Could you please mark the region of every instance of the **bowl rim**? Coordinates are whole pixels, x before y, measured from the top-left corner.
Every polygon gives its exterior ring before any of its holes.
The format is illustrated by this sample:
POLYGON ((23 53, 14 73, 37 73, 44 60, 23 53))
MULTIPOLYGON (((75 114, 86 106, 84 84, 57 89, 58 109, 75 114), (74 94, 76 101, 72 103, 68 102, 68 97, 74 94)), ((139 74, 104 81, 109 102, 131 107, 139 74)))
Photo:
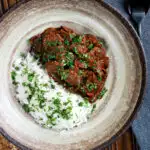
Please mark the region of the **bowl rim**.
MULTIPOLYGON (((146 87, 147 75, 147 68, 146 57, 145 52, 139 37, 137 33, 131 24, 118 10, 107 3, 103 1, 99 0, 94 0, 96 1, 101 5, 108 10, 113 14, 120 20, 123 25, 125 25, 128 30, 132 36, 138 48, 138 51, 141 65, 142 71, 142 76, 141 87, 138 99, 135 107, 131 115, 126 122, 122 128, 114 135, 111 138, 100 145, 95 147, 94 149, 100 148, 101 149, 106 147, 111 144, 127 130, 130 126, 136 117, 138 112, 139 111, 142 104, 146 87)), ((7 134, 7 133, 1 126, 0 129, 0 134, 2 134, 7 140, 23 150, 31 150, 31 148, 29 148, 26 146, 22 144, 7 134)), ((8 14, 12 12, 21 5, 26 3, 29 1, 33 1, 31 0, 22 0, 17 3, 6 12, 0 17, 0 22, 2 22, 5 17, 7 17, 8 14)))

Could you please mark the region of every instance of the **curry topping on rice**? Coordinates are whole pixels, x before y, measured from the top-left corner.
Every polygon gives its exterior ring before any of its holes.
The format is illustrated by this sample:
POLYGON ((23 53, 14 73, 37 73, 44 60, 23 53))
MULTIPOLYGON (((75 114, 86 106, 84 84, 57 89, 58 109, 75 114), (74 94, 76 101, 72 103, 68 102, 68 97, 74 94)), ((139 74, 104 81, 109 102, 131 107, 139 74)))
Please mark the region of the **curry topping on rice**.
POLYGON ((107 70, 109 63, 109 59, 106 55, 106 50, 102 42, 103 41, 98 40, 96 36, 88 34, 81 35, 74 32, 73 30, 63 26, 58 28, 48 28, 42 33, 35 36, 30 39, 31 49, 30 53, 34 53, 34 56, 39 59, 47 71, 49 76, 59 83, 64 85, 68 89, 76 93, 80 93, 84 97, 85 97, 92 103, 103 96, 107 90, 104 88, 104 84, 107 77, 107 70))

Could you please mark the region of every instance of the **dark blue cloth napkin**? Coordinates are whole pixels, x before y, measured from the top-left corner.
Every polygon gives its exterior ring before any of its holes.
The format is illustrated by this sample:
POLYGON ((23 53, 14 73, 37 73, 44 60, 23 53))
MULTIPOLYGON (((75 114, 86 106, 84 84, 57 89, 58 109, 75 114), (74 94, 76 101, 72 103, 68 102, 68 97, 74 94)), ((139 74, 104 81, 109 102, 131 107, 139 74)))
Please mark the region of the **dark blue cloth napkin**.
MULTIPOLYGON (((150 150, 150 77, 149 79, 150 71, 150 9, 145 19, 143 20, 142 25, 142 34, 141 41, 142 41, 145 52, 147 59, 148 79, 147 77, 147 86, 145 94, 143 103, 141 108, 136 119, 133 123, 132 127, 133 129, 139 144, 141 148, 141 150, 150 150)), ((114 7, 118 10, 119 10, 122 15, 123 15, 128 19, 129 17, 127 13, 124 8, 124 0, 105 0, 105 1, 114 7)))

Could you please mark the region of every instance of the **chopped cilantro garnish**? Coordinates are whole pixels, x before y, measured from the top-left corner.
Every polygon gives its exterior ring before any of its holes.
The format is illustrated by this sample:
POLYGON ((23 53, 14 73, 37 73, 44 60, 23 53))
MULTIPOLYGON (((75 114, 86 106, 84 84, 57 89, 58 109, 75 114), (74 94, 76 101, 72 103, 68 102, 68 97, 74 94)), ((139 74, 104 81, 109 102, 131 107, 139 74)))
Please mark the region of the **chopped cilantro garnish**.
POLYGON ((58 41, 58 43, 57 41, 58 45, 62 45, 62 42, 58 41))
POLYGON ((55 85, 53 84, 51 84, 51 88, 54 89, 55 89, 55 85))
POLYGON ((75 47, 73 47, 73 52, 76 54, 78 54, 77 48, 75 47))
POLYGON ((57 96, 59 97, 63 96, 61 95, 62 93, 61 92, 57 92, 57 96))
POLYGON ((81 107, 82 107, 84 103, 82 102, 81 101, 78 105, 81 107))
POLYGON ((12 80, 15 80, 16 78, 17 73, 14 71, 13 72, 12 70, 11 75, 12 80))
POLYGON ((76 35, 70 34, 69 35, 72 40, 75 36, 76 35))
POLYGON ((105 89, 104 87, 103 89, 98 96, 98 98, 102 98, 105 94, 107 91, 106 87, 105 89))
POLYGON ((74 62, 74 57, 73 53, 69 52, 66 52, 65 57, 64 65, 65 65, 72 68, 74 63, 73 60, 74 62))
POLYGON ((73 104, 72 103, 69 97, 68 97, 66 102, 63 103, 65 106, 69 104, 73 104))
POLYGON ((29 101, 32 99, 32 95, 29 95, 27 98, 28 102, 29 101))
POLYGON ((72 107, 68 106, 70 107, 66 107, 68 108, 62 110, 61 113, 62 118, 67 120, 70 119, 72 110, 72 107))
POLYGON ((28 84, 27 82, 23 82, 22 84, 24 87, 29 85, 28 84))
POLYGON ((15 68, 15 70, 19 71, 17 70, 21 69, 17 66, 15 68))
POLYGON ((48 57, 46 56, 47 57, 43 56, 42 61, 44 63, 48 62, 48 57))
POLYGON ((34 55, 34 59, 36 59, 36 60, 40 58, 41 56, 41 54, 37 53, 34 55))
POLYGON ((93 49, 94 47, 93 43, 92 45, 91 43, 88 47, 89 50, 93 49))
POLYGON ((48 60, 55 60, 56 59, 56 55, 48 55, 48 60))
POLYGON ((101 41, 97 42, 103 46, 103 42, 101 41))
POLYGON ((22 52, 21 51, 20 56, 23 58, 27 57, 26 56, 26 54, 22 52))
POLYGON ((100 96, 103 97, 107 91, 107 89, 106 88, 102 88, 104 89, 100 92, 100 96))
POLYGON ((46 83, 40 85, 43 85, 41 86, 48 87, 48 84, 46 83))
POLYGON ((81 43, 82 41, 82 36, 74 36, 76 37, 72 38, 72 42, 75 43, 81 43))
POLYGON ((26 104, 25 104, 22 106, 25 112, 30 112, 30 109, 28 105, 26 104))
POLYGON ((20 82, 13 81, 13 83, 12 81, 13 85, 17 86, 19 83, 20 82))
POLYGON ((59 98, 57 98, 53 97, 52 100, 53 98, 53 103, 56 107, 60 107, 61 103, 59 98))
POLYGON ((94 112, 96 108, 96 104, 94 104, 92 108, 91 113, 93 113, 94 112))
POLYGON ((84 61, 85 60, 80 60, 81 63, 83 63, 85 68, 88 68, 88 62, 84 61))
POLYGON ((22 73, 25 75, 26 74, 28 74, 28 68, 26 67, 24 68, 22 73))
POLYGON ((102 77, 98 76, 97 77, 98 81, 102 81, 102 77))
POLYGON ((89 55, 87 54, 82 54, 80 55, 79 56, 79 57, 85 59, 89 58, 89 55))
POLYGON ((48 115, 47 113, 47 119, 48 117, 47 124, 52 124, 53 126, 56 125, 56 117, 55 119, 52 115, 48 115))
POLYGON ((80 89, 83 94, 85 94, 86 93, 84 88, 81 86, 80 89))
POLYGON ((83 73, 82 69, 81 71, 80 69, 78 72, 78 75, 82 75, 83 73))
POLYGON ((44 99, 41 99, 39 102, 39 107, 42 108, 44 107, 43 102, 44 104, 44 99))
POLYGON ((97 88, 97 84, 95 83, 88 83, 86 86, 89 92, 90 91, 98 89, 97 88))
POLYGON ((33 79, 35 75, 34 73, 30 73, 29 75, 28 73, 28 81, 32 82, 33 79))
POLYGON ((68 73, 67 71, 62 71, 61 73, 60 71, 61 79, 62 80, 66 80, 67 79, 69 74, 68 73))
POLYGON ((87 107, 88 107, 89 101, 87 97, 85 97, 84 100, 84 106, 87 107))
POLYGON ((72 85, 70 83, 66 82, 66 84, 65 82, 66 86, 71 87, 72 85))
POLYGON ((70 44, 68 40, 66 39, 64 42, 65 45, 69 46, 70 44))
POLYGON ((58 42, 59 41, 46 41, 47 46, 50 46, 48 47, 53 46, 57 46, 58 42))

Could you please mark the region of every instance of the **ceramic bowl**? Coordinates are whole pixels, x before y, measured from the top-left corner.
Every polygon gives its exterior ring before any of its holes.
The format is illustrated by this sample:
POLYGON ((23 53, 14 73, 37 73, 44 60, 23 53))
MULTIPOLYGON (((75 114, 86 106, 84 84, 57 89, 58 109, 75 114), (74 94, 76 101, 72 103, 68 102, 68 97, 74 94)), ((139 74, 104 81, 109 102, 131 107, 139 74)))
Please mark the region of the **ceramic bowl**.
POLYGON ((143 92, 145 87, 146 73, 146 69, 144 53, 139 39, 132 26, 114 9, 100 0, 31 0, 33 1, 24 2, 17 8, 13 9, 2 18, 0 24, 0 86, 0 132, 4 135, 12 142, 23 149, 46 150, 52 150, 54 149, 59 150, 80 149, 85 150, 94 148, 99 146, 101 148, 107 145, 126 130, 129 126, 135 115, 141 103, 143 92), (107 55, 109 56, 110 60, 107 80, 105 85, 108 91, 105 97, 99 101, 99 106, 95 115, 85 124, 72 130, 65 132, 60 132, 47 129, 41 127, 32 120, 22 109, 13 95, 11 88, 12 86, 10 80, 10 70, 12 62, 21 51, 27 51, 29 47, 27 40, 34 35, 40 33, 45 29, 49 27, 58 27, 62 25, 69 27, 80 33, 90 33, 102 38, 105 39, 107 46, 107 55))

